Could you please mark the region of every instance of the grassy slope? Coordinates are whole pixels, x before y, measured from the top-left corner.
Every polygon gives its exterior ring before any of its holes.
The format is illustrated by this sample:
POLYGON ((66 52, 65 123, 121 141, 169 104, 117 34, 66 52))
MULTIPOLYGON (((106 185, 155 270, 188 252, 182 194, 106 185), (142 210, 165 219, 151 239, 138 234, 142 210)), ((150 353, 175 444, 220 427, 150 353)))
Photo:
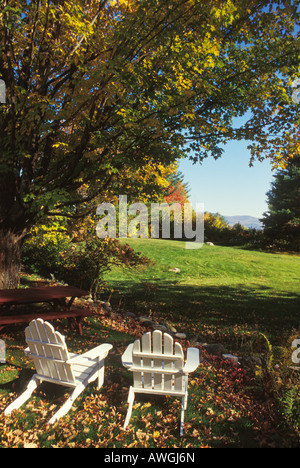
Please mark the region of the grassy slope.
POLYGON ((114 305, 119 305, 138 313, 151 314, 157 319, 168 319, 180 328, 201 333, 201 328, 205 329, 207 333, 225 336, 234 332, 252 331, 256 329, 268 334, 271 339, 277 341, 282 335, 283 329, 288 333, 300 326, 299 308, 300 304, 299 282, 300 272, 300 258, 296 256, 253 251, 230 247, 206 246, 197 250, 187 250, 184 243, 164 240, 140 239, 130 239, 130 245, 153 260, 155 264, 140 271, 116 268, 104 277, 114 290, 111 300, 114 305), (180 268, 180 273, 169 272, 170 268, 180 268))

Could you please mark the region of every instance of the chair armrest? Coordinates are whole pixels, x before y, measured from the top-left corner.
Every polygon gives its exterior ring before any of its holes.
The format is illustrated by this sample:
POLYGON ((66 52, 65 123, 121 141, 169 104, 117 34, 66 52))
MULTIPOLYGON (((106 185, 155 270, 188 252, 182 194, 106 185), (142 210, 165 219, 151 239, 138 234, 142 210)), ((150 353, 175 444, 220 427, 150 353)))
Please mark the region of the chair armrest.
POLYGON ((199 349, 195 348, 188 348, 187 353, 187 357, 186 362, 183 368, 183 372, 185 373, 189 373, 195 371, 199 365, 200 361, 199 353, 199 349))
POLYGON ((100 345, 80 355, 79 354, 71 356, 69 362, 73 364, 79 363, 83 359, 81 358, 89 359, 93 360, 97 358, 102 358, 102 359, 106 357, 108 353, 113 347, 111 344, 105 344, 107 343, 100 345))
POLYGON ((122 364, 126 367, 128 367, 132 366, 132 351, 134 343, 130 343, 132 344, 129 344, 122 356, 121 358, 122 360, 122 364))

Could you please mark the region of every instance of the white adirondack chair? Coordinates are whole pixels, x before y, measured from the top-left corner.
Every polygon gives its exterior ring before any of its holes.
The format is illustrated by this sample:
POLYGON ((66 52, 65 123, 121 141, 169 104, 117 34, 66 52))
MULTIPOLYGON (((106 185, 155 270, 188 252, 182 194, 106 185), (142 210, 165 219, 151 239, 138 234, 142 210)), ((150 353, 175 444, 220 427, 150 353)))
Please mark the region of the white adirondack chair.
POLYGON ((188 388, 188 374, 196 370, 199 364, 199 350, 195 348, 188 348, 187 353, 187 359, 184 363, 184 354, 181 345, 177 342, 173 343, 173 338, 167 333, 162 334, 162 332, 156 329, 153 333, 149 332, 143 335, 142 338, 129 345, 122 356, 122 361, 123 365, 133 372, 133 386, 130 387, 128 398, 129 405, 124 425, 125 430, 129 422, 136 393, 167 395, 182 397, 181 413, 180 436, 183 434, 184 412, 187 406, 188 388))
POLYGON ((52 424, 67 413, 71 408, 74 401, 90 382, 94 381, 98 376, 98 389, 103 385, 104 377, 104 362, 106 357, 112 346, 111 344, 103 344, 81 355, 69 353, 65 341, 65 337, 58 332, 55 331, 51 324, 40 319, 37 319, 30 322, 29 326, 25 329, 25 335, 28 346, 25 351, 33 360, 37 373, 33 375, 25 391, 12 403, 7 407, 4 413, 6 415, 10 414, 13 410, 18 409, 24 402, 28 400, 33 392, 42 381, 50 382, 65 386, 74 388, 72 394, 60 409, 54 414, 48 423, 52 424))

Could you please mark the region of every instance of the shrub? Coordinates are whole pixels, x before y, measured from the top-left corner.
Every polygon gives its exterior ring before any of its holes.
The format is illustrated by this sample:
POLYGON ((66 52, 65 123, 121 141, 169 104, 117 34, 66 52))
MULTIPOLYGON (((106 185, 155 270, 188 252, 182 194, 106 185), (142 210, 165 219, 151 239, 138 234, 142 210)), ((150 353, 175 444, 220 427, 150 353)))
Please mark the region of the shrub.
POLYGON ((96 299, 99 286, 101 279, 101 275, 106 271, 110 270, 112 265, 121 264, 128 267, 135 267, 139 265, 145 265, 150 263, 149 259, 137 253, 127 244, 123 245, 120 241, 116 239, 106 238, 101 240, 90 237, 73 243, 68 250, 60 253, 61 259, 60 278, 67 282, 79 287, 90 290, 92 297, 96 299))
POLYGON ((61 265, 61 252, 66 251, 70 248, 71 242, 71 237, 67 234, 67 229, 62 220, 52 222, 51 225, 47 224, 41 224, 32 228, 22 248, 22 262, 25 269, 33 273, 39 274, 45 277, 50 277, 51 274, 57 275, 61 265))
POLYGON ((291 355, 291 347, 287 344, 292 342, 294 338, 300 336, 295 330, 295 336, 290 337, 282 336, 284 346, 272 347, 266 335, 260 333, 253 335, 256 347, 261 337, 260 344, 265 348, 262 371, 262 377, 264 392, 266 398, 273 398, 276 403, 278 411, 282 419, 282 423, 287 424, 295 433, 299 438, 300 432, 300 407, 299 384, 299 370, 293 370, 291 355))
POLYGON ((90 291, 91 295, 96 299, 99 286, 102 274, 116 264, 122 264, 127 267, 134 267, 151 263, 149 259, 139 253, 134 251, 128 244, 123 245, 119 240, 110 238, 102 239, 97 238, 93 232, 81 228, 78 234, 71 237, 61 225, 54 224, 50 227, 44 225, 34 229, 30 234, 23 247, 23 263, 25 268, 30 271, 48 277, 54 276, 58 280, 90 291))

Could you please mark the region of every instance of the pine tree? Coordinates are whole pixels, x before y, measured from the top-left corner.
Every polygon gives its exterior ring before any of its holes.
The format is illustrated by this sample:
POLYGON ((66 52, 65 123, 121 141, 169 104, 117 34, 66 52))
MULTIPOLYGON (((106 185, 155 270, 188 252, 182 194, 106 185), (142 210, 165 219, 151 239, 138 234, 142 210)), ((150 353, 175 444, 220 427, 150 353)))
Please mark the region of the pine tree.
POLYGON ((290 160, 286 169, 281 169, 277 172, 271 185, 271 190, 267 193, 267 197, 269 210, 263 216, 261 220, 264 225, 266 235, 273 240, 282 240, 286 241, 294 247, 299 247, 300 231, 300 156, 297 156, 290 160))

